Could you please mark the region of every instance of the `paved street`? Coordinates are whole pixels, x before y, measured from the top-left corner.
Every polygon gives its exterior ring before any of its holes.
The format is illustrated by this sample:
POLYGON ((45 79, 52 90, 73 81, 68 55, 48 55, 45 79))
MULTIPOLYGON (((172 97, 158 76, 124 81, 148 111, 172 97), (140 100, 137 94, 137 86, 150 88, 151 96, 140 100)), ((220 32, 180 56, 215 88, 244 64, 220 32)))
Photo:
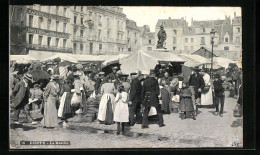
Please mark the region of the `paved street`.
MULTIPOLYGON (((211 108, 200 108, 199 113, 196 120, 189 118, 182 120, 179 118, 179 114, 175 113, 163 116, 166 126, 161 128, 157 124, 153 122, 150 124, 148 129, 141 129, 141 125, 137 124, 132 127, 127 127, 127 132, 123 135, 115 135, 116 125, 108 125, 98 124, 96 121, 91 123, 75 123, 69 122, 67 127, 61 127, 57 129, 50 129, 42 128, 40 124, 35 126, 25 123, 22 125, 15 125, 11 124, 10 131, 11 137, 10 135, 11 148, 19 148, 17 149, 26 148, 118 148, 122 147, 127 148, 155 148, 160 147, 169 148, 216 147, 243 147, 242 140, 242 118, 237 118, 233 117, 233 110, 236 104, 236 99, 227 97, 225 102, 224 113, 224 117, 216 116, 214 114, 215 109, 211 108), (20 141, 24 141, 70 141, 70 145, 63 145, 20 145, 20 141)), ((226 96, 228 96, 228 92, 226 92, 226 96)))

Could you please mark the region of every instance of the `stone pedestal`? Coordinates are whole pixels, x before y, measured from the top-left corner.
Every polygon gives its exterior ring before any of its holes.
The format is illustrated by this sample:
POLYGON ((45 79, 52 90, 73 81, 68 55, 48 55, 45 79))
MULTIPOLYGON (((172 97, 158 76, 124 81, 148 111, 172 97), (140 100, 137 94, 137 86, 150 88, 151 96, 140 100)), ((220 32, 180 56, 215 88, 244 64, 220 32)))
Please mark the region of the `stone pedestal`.
POLYGON ((169 52, 169 50, 165 49, 154 49, 154 51, 159 52, 169 52))

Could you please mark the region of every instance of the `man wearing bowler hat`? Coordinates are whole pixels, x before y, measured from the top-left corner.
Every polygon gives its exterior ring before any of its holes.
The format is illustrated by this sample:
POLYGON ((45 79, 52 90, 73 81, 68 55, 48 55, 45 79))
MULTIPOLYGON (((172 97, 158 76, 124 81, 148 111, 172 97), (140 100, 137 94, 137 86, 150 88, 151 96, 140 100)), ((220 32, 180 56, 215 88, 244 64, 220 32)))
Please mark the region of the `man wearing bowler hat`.
POLYGON ((138 73, 133 72, 133 73, 129 74, 131 75, 131 84, 129 96, 129 122, 132 127, 135 123, 134 116, 136 113, 136 122, 139 124, 141 124, 141 111, 140 113, 141 107, 141 96, 142 86, 140 80, 138 78, 138 73))
POLYGON ((152 106, 156 108, 157 114, 158 115, 159 127, 161 127, 165 126, 163 122, 163 118, 161 110, 161 106, 159 104, 159 99, 158 97, 160 93, 159 85, 157 80, 155 78, 155 74, 154 70, 150 70, 150 76, 144 81, 143 86, 142 92, 143 106, 145 107, 143 117, 142 124, 142 128, 148 128, 148 116, 150 109, 152 106))
POLYGON ((29 96, 30 92, 29 83, 30 82, 32 81, 32 75, 30 74, 25 74, 22 79, 22 80, 17 83, 16 83, 15 87, 13 91, 14 101, 14 122, 15 124, 19 124, 18 119, 19 121, 19 115, 21 110, 23 110, 29 122, 34 125, 35 124, 37 124, 37 122, 34 122, 30 114, 26 109, 25 111, 25 104, 26 106, 29 102, 29 96))

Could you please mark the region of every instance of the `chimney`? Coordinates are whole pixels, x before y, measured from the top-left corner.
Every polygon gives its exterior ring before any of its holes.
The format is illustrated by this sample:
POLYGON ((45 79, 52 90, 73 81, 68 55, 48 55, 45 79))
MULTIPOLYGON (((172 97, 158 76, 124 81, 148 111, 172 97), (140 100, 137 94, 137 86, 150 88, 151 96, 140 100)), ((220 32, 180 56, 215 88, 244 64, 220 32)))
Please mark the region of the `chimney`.
POLYGON ((193 16, 191 19, 191 26, 193 26, 193 16))
POLYGON ((236 12, 234 12, 234 17, 236 17, 236 12))
POLYGON ((169 17, 169 21, 171 18, 172 17, 169 17))

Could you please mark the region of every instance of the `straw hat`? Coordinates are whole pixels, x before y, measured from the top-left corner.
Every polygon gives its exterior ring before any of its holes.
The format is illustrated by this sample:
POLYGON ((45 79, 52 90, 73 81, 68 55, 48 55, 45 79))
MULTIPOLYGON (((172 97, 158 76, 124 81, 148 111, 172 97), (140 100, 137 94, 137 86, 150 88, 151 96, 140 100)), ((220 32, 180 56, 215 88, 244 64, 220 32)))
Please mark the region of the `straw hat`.
POLYGON ((28 73, 24 75, 24 78, 28 80, 32 81, 32 75, 28 73))

